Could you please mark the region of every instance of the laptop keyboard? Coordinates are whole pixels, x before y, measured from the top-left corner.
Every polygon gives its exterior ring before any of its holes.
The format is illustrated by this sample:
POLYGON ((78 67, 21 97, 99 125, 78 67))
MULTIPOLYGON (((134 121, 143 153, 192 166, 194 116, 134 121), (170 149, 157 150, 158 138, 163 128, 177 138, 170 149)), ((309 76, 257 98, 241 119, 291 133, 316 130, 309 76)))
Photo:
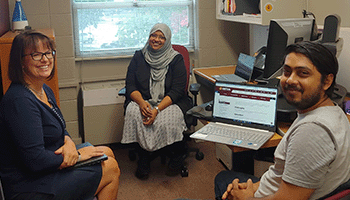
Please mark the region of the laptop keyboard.
POLYGON ((215 135, 227 137, 251 142, 258 143, 264 142, 270 138, 270 135, 266 134, 261 134, 254 130, 247 130, 234 128, 227 126, 224 125, 220 126, 216 126, 213 124, 208 124, 199 131, 204 134, 206 133, 209 134, 209 133, 215 135))
POLYGON ((212 75, 213 78, 220 81, 236 82, 245 82, 248 81, 243 78, 237 75, 233 74, 222 74, 220 75, 212 75))

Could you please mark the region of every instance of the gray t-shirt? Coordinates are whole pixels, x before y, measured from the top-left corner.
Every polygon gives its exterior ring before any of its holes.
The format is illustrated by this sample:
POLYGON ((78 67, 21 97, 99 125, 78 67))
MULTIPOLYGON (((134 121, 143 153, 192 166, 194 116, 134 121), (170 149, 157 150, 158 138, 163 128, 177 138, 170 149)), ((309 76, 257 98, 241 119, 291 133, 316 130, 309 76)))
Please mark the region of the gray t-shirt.
POLYGON ((255 197, 263 197, 274 194, 278 189, 282 180, 291 184, 302 187, 316 189, 314 193, 311 195, 310 199, 316 199, 330 193, 340 185, 350 179, 350 131, 349 122, 346 116, 339 106, 327 106, 318 108, 314 110, 303 114, 299 114, 297 119, 293 123, 277 147, 275 153, 275 164, 271 166, 267 172, 262 176, 259 187, 255 194, 255 197))

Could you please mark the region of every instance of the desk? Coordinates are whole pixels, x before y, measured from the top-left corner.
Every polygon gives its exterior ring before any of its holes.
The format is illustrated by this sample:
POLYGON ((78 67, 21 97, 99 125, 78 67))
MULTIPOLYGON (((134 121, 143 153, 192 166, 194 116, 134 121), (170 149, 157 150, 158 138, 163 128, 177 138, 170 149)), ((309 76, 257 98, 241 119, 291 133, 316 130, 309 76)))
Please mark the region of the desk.
MULTIPOLYGON (((204 85, 209 86, 212 91, 211 87, 214 87, 215 79, 211 77, 212 75, 227 74, 233 74, 235 70, 235 66, 225 66, 223 67, 215 67, 201 68, 197 68, 193 69, 193 71, 196 77, 197 81, 204 85)), ((276 133, 260 148, 263 148, 276 147, 279 143, 281 141, 282 137, 276 133)), ((248 151, 249 149, 244 148, 240 147, 230 146, 229 147, 233 152, 237 152, 248 151)), ((289 124, 287 123, 282 123, 282 122, 277 124, 280 129, 284 131, 288 130, 289 124)))
POLYGON ((214 85, 214 84, 216 80, 210 76, 213 76, 211 75, 229 74, 234 74, 236 66, 222 66, 220 67, 213 67, 201 68, 197 68, 193 69, 193 71, 196 76, 196 78, 202 78, 209 81, 214 85))

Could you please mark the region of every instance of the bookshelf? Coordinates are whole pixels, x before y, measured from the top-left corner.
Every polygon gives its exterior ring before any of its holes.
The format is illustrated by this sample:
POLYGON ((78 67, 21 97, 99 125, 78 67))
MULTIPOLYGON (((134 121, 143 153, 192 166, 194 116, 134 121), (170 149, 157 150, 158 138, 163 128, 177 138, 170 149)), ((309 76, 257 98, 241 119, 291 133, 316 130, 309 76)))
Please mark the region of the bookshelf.
POLYGON ((307 0, 281 0, 277 1, 263 0, 216 0, 216 19, 221 20, 236 22, 251 24, 262 25, 269 25, 270 19, 293 18, 303 18, 302 11, 307 9, 307 0), (232 1, 236 3, 236 13, 232 14, 233 13, 224 12, 226 6, 227 9, 228 1, 232 1))

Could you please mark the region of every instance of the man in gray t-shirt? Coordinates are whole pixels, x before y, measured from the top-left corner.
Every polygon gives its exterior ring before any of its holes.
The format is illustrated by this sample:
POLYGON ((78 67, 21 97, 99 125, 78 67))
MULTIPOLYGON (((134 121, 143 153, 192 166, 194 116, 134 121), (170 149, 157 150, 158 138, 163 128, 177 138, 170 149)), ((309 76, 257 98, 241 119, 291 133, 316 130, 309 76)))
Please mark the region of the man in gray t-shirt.
MULTIPOLYGON (((228 186, 222 197, 224 199, 245 199, 249 198, 278 199, 318 199, 334 191, 337 187, 350 179, 350 128, 348 119, 342 110, 329 98, 333 91, 338 67, 338 62, 334 55, 322 45, 309 42, 301 42, 287 47, 284 58, 283 73, 280 82, 283 93, 287 102, 297 108, 298 116, 289 129, 277 147, 275 153, 275 162, 257 183, 253 183, 251 179, 241 184, 232 171, 231 175, 225 173, 226 179, 231 177, 233 181, 228 186)), ((222 175, 218 174, 216 178, 216 194, 218 198, 218 181, 222 175)))

